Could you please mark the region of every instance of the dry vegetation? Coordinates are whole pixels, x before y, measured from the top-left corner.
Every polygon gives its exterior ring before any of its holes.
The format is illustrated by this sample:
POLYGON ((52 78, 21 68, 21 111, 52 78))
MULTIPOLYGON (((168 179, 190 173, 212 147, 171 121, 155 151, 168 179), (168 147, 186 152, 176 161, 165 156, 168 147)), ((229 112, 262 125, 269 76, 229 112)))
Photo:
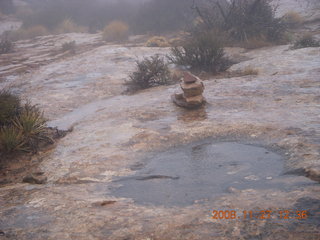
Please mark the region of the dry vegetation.
POLYGON ((114 42, 115 41, 119 42, 127 40, 129 36, 129 26, 125 23, 121 21, 113 21, 106 26, 103 31, 103 39, 106 41, 114 42))
POLYGON ((312 35, 312 34, 307 33, 309 34, 305 34, 297 40, 294 44, 292 48, 295 49, 310 47, 320 47, 320 41, 315 40, 315 39, 312 35))
POLYGON ((151 38, 146 42, 146 46, 149 47, 169 47, 170 45, 168 41, 165 37, 159 36, 155 36, 151 38))
POLYGON ((298 26, 302 24, 304 20, 302 16, 298 13, 294 11, 290 11, 288 12, 282 17, 282 21, 290 27, 294 27, 298 26))
POLYGON ((253 75, 259 75, 259 69, 254 68, 250 66, 246 66, 248 67, 245 67, 241 74, 244 76, 253 75))

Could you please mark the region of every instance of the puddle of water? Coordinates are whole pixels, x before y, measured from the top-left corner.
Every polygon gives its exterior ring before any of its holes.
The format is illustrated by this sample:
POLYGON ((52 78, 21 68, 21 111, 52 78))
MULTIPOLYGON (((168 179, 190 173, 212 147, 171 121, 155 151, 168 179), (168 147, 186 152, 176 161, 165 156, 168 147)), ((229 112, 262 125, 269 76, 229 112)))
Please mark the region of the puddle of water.
MULTIPOLYGON (((229 187, 240 189, 256 188, 263 189, 274 188, 286 190, 291 186, 289 181, 283 181, 284 178, 291 176, 280 176, 283 169, 283 164, 282 157, 278 154, 261 147, 230 142, 218 143, 215 144, 206 142, 179 147, 156 155, 148 159, 140 166, 134 166, 134 170, 138 170, 135 175, 115 180, 121 186, 112 188, 112 194, 118 197, 132 198, 137 204, 149 204, 170 206, 175 205, 180 206, 193 204, 196 200, 211 199, 226 192, 229 187)), ((309 184, 312 182, 304 177, 301 184, 309 184)), ((294 181, 294 185, 297 186, 297 181, 294 181)))

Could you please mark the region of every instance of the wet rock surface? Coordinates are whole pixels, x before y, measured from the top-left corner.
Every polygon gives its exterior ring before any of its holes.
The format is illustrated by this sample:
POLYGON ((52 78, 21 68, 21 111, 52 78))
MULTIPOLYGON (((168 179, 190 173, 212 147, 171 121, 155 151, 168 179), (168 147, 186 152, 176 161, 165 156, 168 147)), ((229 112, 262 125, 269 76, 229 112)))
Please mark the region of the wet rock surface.
POLYGON ((228 189, 232 189, 231 192, 235 192, 250 188, 253 189, 280 189, 284 191, 289 191, 293 188, 315 185, 316 183, 310 180, 303 178, 293 184, 289 183, 294 176, 284 175, 283 162, 283 157, 264 148, 258 146, 242 144, 231 142, 214 143, 211 138, 205 141, 198 142, 181 147, 176 147, 165 152, 158 153, 151 156, 144 160, 140 165, 146 165, 140 168, 134 176, 128 177, 123 177, 113 181, 117 185, 111 193, 118 197, 124 197, 133 199, 136 204, 149 204, 167 206, 184 206, 191 205, 196 202, 205 200, 212 199, 227 192, 228 189))
MULTIPOLYGON (((45 56, 38 57, 44 64, 23 75, 2 69, 2 81, 0 87, 11 85, 25 97, 31 97, 32 102, 43 108, 47 117, 51 120, 50 124, 64 130, 73 127, 73 131, 60 140, 55 148, 33 157, 30 161, 40 161, 38 168, 48 180, 45 184, 33 184, 18 182, 2 183, 0 189, 0 239, 142 239, 269 239, 320 239, 319 216, 320 186, 311 176, 317 176, 320 156, 319 93, 320 48, 290 50, 288 45, 271 47, 250 51, 239 49, 228 50, 249 60, 232 66, 232 70, 242 70, 248 65, 259 68, 259 75, 219 79, 211 78, 205 82, 207 106, 191 111, 176 107, 169 98, 180 86, 163 86, 142 91, 132 96, 121 95, 127 74, 133 70, 136 56, 150 56, 157 53, 166 55, 168 49, 106 45, 88 47, 85 54, 79 53, 61 60, 47 61, 45 56), (257 145, 269 151, 266 155, 279 154, 282 170, 292 173, 279 178, 281 170, 274 175, 266 174, 267 179, 258 186, 245 185, 241 187, 226 184, 223 192, 211 197, 197 199, 192 204, 164 206, 159 204, 139 204, 130 196, 116 196, 113 192, 117 179, 141 176, 139 183, 146 184, 157 181, 179 182, 183 176, 158 172, 145 175, 139 174, 147 168, 143 161, 150 154, 180 149, 198 142, 210 138, 212 143, 231 142, 239 144, 257 145), (271 219, 212 219, 212 210, 235 210, 240 214, 244 211, 268 210, 272 210, 271 219), (308 211, 308 219, 279 219, 279 210, 308 211), (282 188, 272 187, 271 182, 279 186, 291 186, 282 188)), ((32 45, 17 45, 21 55, 32 53, 37 42, 47 50, 46 41, 62 38, 68 40, 68 34, 36 39, 32 45)), ((82 34, 81 39, 86 46, 99 36, 82 34)), ((258 173, 249 173, 243 176, 244 181, 257 182, 258 173)), ((11 54, 3 66, 11 68, 11 54)), ((224 162, 225 167, 234 167, 224 162)), ((218 180, 229 180, 221 176, 218 180)), ((23 65, 29 60, 21 60, 23 65)))

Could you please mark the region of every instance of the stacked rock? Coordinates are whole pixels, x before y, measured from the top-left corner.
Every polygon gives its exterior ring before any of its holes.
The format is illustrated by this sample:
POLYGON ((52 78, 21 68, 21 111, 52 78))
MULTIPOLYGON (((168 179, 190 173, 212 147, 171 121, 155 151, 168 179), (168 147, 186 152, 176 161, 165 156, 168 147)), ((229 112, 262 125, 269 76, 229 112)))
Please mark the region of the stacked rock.
POLYGON ((205 100, 202 94, 204 90, 204 86, 202 81, 200 79, 189 72, 184 72, 183 80, 180 84, 181 90, 182 88, 183 93, 176 93, 172 95, 172 99, 174 103, 181 107, 190 108, 195 108, 199 107, 205 103, 205 100))

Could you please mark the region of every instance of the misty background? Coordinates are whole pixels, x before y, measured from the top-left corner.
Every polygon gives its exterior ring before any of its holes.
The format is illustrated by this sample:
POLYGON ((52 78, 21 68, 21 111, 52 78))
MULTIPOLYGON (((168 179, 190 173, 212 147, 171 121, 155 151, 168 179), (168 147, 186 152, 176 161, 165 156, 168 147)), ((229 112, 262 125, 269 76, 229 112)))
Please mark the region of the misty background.
POLYGON ((15 14, 23 23, 24 28, 40 24, 50 31, 58 26, 63 20, 68 19, 72 20, 76 24, 87 28, 90 33, 94 33, 104 28, 110 21, 119 20, 128 23, 131 33, 138 34, 149 33, 160 33, 168 31, 174 31, 178 29, 183 29, 189 26, 195 17, 195 12, 191 9, 193 0, 92 0, 90 1, 84 0, 0 0, 0 12, 7 14, 15 14))

